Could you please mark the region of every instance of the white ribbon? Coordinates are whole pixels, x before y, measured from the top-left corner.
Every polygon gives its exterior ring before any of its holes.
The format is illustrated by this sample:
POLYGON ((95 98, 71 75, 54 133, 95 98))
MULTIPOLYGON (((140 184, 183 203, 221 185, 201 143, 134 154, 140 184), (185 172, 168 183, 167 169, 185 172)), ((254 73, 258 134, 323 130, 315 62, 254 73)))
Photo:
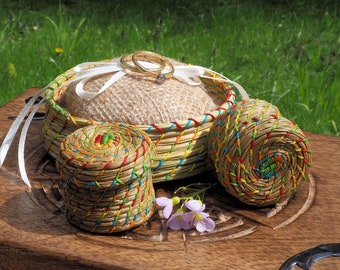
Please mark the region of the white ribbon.
POLYGON ((34 115, 45 100, 45 98, 43 98, 34 106, 31 112, 28 116, 23 127, 19 141, 18 148, 18 159, 19 171, 22 179, 31 189, 31 185, 26 172, 24 155, 25 145, 27 132, 32 120, 33 120, 34 115))
POLYGON ((26 173, 24 162, 24 149, 26 136, 28 128, 32 120, 35 113, 38 109, 40 105, 45 101, 44 97, 37 105, 32 106, 38 99, 41 94, 46 90, 46 87, 36 93, 29 101, 24 107, 14 121, 6 135, 4 139, 0 148, 0 169, 3 164, 8 153, 10 147, 24 119, 27 116, 26 122, 22 130, 18 148, 18 155, 19 171, 22 179, 30 188, 31 185, 26 173), (27 115, 30 110, 33 107, 31 112, 27 115))
MULTIPOLYGON (((88 62, 77 65, 74 69, 74 73, 71 75, 76 75, 74 79, 72 79, 67 83, 77 82, 75 89, 78 96, 85 99, 91 99, 102 93, 117 81, 131 71, 123 68, 117 58, 113 60, 104 62, 88 62), (114 73, 110 79, 98 90, 89 92, 84 89, 85 84, 94 77, 114 73)), ((209 69, 200 66, 190 65, 180 65, 178 66, 174 66, 174 72, 173 77, 189 85, 200 85, 201 83, 199 77, 203 77, 218 80, 225 81, 235 86, 239 91, 243 99, 250 99, 243 87, 237 83, 218 73, 209 69), (204 76, 205 71, 218 75, 220 78, 204 76)), ((155 67, 153 63, 143 61, 143 66, 147 68, 151 68, 155 67)))
MULTIPOLYGON (((75 90, 78 96, 85 99, 91 99, 102 93, 117 81, 131 71, 123 68, 117 59, 111 61, 101 62, 86 62, 78 65, 66 76, 75 77, 64 84, 76 83, 75 90), (84 90, 84 85, 94 77, 110 73, 114 73, 110 78, 97 92, 91 92, 84 90)), ((18 163, 20 175, 22 179, 29 188, 32 188, 25 168, 25 161, 24 154, 27 132, 34 115, 45 99, 44 97, 38 104, 34 104, 50 85, 50 84, 36 93, 25 106, 14 121, 2 143, 0 150, 0 169, 4 162, 14 138, 25 118, 27 116, 26 120, 21 132, 18 148, 18 163)), ((209 69, 203 67, 191 65, 182 65, 180 66, 175 66, 173 77, 189 85, 200 85, 201 83, 199 77, 217 80, 224 81, 233 85, 238 89, 243 99, 249 99, 248 95, 242 86, 224 76, 209 69), (205 71, 218 75, 213 77, 204 75, 205 71)), ((148 68, 154 67, 154 64, 146 62, 142 65, 148 68)))
MULTIPOLYGON (((77 75, 67 83, 77 82, 75 89, 75 91, 79 97, 86 99, 91 99, 102 93, 121 78, 131 71, 126 69, 122 67, 119 61, 109 61, 105 62, 89 62, 78 65, 74 68, 74 73, 71 75, 77 75), (85 84, 96 76, 100 76, 111 73, 114 73, 110 79, 99 89, 96 91, 88 91, 84 90, 85 84)), ((173 77, 187 84, 192 85, 199 85, 200 83, 199 76, 203 75, 205 71, 205 68, 198 66, 189 65, 187 66, 174 66, 174 72, 173 77)), ((143 62, 143 66, 147 68, 153 68, 155 64, 148 62, 143 62)))

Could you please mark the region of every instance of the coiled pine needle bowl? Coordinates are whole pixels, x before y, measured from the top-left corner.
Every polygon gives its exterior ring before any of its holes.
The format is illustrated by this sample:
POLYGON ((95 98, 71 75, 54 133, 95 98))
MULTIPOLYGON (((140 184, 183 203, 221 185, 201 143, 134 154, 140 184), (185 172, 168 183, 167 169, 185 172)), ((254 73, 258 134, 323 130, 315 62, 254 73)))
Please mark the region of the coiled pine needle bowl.
POLYGON ((291 199, 308 175, 311 165, 311 148, 306 136, 296 124, 280 115, 278 108, 267 102, 262 100, 249 99, 237 103, 226 113, 216 119, 211 129, 208 142, 209 148, 209 157, 214 165, 219 181, 225 188, 227 192, 248 205, 261 206, 269 206, 291 199))
MULTIPOLYGON (((215 119, 226 112, 235 102, 236 96, 235 92, 236 87, 220 75, 212 71, 205 70, 204 76, 199 77, 200 85, 192 86, 173 78, 168 79, 162 84, 157 83, 154 79, 139 73, 129 72, 115 83, 103 93, 90 100, 79 98, 75 93, 75 84, 70 82, 78 76, 73 68, 56 78, 46 90, 46 116, 43 129, 45 137, 46 148, 52 157, 57 158, 61 143, 67 135, 84 126, 102 123, 106 122, 132 124, 147 133, 156 147, 156 155, 152 167, 153 183, 177 179, 181 179, 201 173, 207 169, 207 140, 211 125, 215 119), (164 119, 164 122, 152 122, 160 119, 164 119)), ((89 90, 102 86, 108 78, 104 75, 92 77, 85 85, 89 90)), ((94 65, 89 64, 84 69, 89 72, 98 65, 107 64, 108 61, 101 61, 94 65)), ((184 64, 173 61, 175 70, 178 65, 184 66, 184 64)), ((115 65, 120 59, 109 60, 115 65)))

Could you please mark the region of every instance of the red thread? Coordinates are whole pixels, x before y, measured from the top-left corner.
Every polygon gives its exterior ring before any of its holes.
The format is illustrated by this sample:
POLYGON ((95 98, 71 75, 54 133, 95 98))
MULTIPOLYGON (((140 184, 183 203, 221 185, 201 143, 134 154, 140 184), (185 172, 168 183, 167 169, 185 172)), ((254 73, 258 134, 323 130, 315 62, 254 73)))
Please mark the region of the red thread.
POLYGON ((103 169, 104 170, 106 170, 109 166, 111 163, 111 161, 107 161, 103 169))
POLYGON ((67 127, 68 123, 68 121, 64 121, 63 128, 64 129, 67 127))
POLYGON ((125 156, 121 165, 119 166, 122 167, 125 165, 125 164, 127 160, 127 156, 125 156))
POLYGON ((57 113, 56 112, 52 118, 52 122, 56 120, 57 118, 58 120, 58 115, 60 114, 57 113))
POLYGON ((182 132, 184 129, 179 123, 175 122, 170 122, 176 125, 182 132))
POLYGON ((84 169, 88 166, 89 162, 84 162, 84 163, 81 169, 84 169))
POLYGON ((229 91, 228 90, 228 94, 231 98, 232 95, 235 99, 236 98, 236 94, 234 93, 230 94, 229 92, 233 92, 232 91, 231 87, 229 91))
POLYGON ((280 196, 283 196, 285 192, 284 189, 284 187, 281 187, 280 190, 280 196))
POLYGON ((101 134, 97 135, 97 137, 95 139, 95 143, 99 143, 100 144, 102 139, 102 135, 101 134))
MULTIPOLYGON (((136 153, 135 157, 134 162, 138 159, 139 155, 139 149, 138 149, 134 152, 136 153)), ((143 153, 145 150, 145 148, 143 144, 142 143, 143 153)))
POLYGON ((132 207, 135 206, 136 202, 136 200, 135 198, 132 202, 132 206, 131 204, 132 207))
POLYGON ((197 124, 197 125, 201 125, 202 124, 195 119, 193 118, 188 118, 188 120, 190 120, 197 124))
POLYGON ((67 159, 66 162, 67 163, 72 162, 70 161, 74 160, 74 157, 71 157, 67 159))
POLYGON ((165 133, 165 130, 161 128, 154 124, 150 125, 152 126, 156 129, 162 133, 165 133))
POLYGON ((280 156, 275 156, 274 159, 274 161, 278 162, 283 163, 283 158, 280 156))

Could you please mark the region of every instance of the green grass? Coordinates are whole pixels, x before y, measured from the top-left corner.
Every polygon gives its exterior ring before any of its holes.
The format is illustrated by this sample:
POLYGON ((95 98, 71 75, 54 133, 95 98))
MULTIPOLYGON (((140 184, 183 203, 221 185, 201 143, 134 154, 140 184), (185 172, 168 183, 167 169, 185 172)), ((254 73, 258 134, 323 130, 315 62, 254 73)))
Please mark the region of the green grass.
POLYGON ((156 51, 162 54, 185 62, 203 66, 213 69, 240 83, 247 91, 251 97, 263 99, 277 105, 284 116, 293 120, 305 131, 340 136, 340 31, 340 1, 272 0, 191 1, 187 0, 177 1, 111 1, 97 0, 61 1, 8 1, 0 0, 0 105, 5 103, 29 87, 46 85, 61 73, 81 62, 107 59, 140 49, 156 51), (63 53, 57 54, 54 48, 63 48, 63 53))

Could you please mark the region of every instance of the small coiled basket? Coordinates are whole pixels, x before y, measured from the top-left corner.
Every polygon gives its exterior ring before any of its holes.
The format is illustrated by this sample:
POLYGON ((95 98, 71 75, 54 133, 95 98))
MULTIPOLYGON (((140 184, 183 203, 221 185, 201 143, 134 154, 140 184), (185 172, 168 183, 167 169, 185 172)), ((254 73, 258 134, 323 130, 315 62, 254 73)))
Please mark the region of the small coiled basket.
POLYGON ((71 133, 62 140, 57 161, 57 167, 64 182, 64 194, 67 219, 76 226, 87 231, 99 233, 109 233, 118 232, 130 229, 147 221, 154 212, 154 190, 152 182, 151 166, 155 152, 155 148, 149 137, 144 132, 133 126, 122 124, 98 124, 83 127, 71 133))

